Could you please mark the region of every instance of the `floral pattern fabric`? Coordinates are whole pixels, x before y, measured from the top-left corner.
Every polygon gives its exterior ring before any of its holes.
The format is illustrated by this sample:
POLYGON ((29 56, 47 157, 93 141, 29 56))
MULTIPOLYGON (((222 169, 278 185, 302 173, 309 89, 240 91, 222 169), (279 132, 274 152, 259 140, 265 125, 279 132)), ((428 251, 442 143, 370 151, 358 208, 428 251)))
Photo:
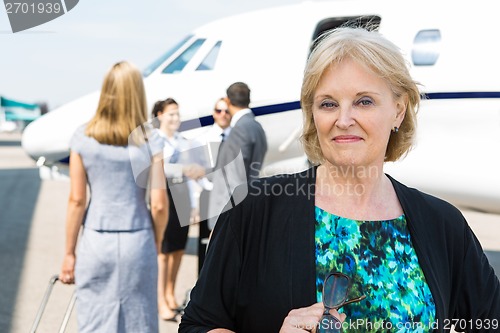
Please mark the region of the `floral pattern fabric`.
POLYGON ((322 301, 323 284, 326 276, 331 272, 342 272, 351 278, 351 285, 347 299, 356 298, 364 294, 366 298, 359 302, 349 304, 339 310, 348 316, 344 325, 344 332, 431 332, 435 318, 435 304, 412 244, 404 215, 392 220, 380 221, 358 221, 336 216, 316 207, 315 241, 316 249, 316 290, 318 303, 322 301))

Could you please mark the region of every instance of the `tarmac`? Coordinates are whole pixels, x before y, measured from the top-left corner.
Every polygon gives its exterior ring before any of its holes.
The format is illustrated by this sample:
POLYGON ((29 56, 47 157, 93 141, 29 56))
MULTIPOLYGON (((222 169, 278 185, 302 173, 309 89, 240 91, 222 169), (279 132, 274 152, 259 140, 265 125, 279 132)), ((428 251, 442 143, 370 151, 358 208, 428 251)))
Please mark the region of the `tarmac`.
MULTIPOLYGON (((65 180, 40 180, 39 171, 34 162, 21 148, 21 133, 0 133, 0 333, 25 333, 30 331, 48 284, 51 277, 59 272, 63 255, 66 206, 69 190, 69 182, 65 180)), ((500 273, 500 215, 482 213, 463 209, 462 211, 481 243, 495 271, 500 273)), ((66 309, 74 288, 57 282, 55 285, 37 332, 58 332, 66 309)), ((176 290, 176 296, 179 303, 184 301, 187 292, 195 283, 197 276, 197 244, 198 226, 193 224, 190 228, 187 250, 181 265, 176 290)), ((160 321, 160 333, 177 332, 178 323, 160 321)), ((66 332, 77 332, 75 314, 73 310, 66 332)))
MULTIPOLYGON (((63 257, 65 237, 65 217, 70 183, 66 180, 40 180, 38 169, 32 159, 26 155, 21 146, 19 133, 0 133, 0 333, 29 333, 51 277, 59 272, 63 257)), ((75 286, 56 283, 37 331, 47 333, 58 332, 75 286)), ((197 240, 198 226, 193 224, 190 229, 186 253, 182 260, 176 287, 176 298, 180 305, 185 299, 186 293, 194 284, 198 275, 197 240)), ((172 333, 178 331, 178 323, 164 321, 160 320, 160 333, 172 333)), ((66 332, 70 333, 77 332, 75 311, 72 312, 66 332)))

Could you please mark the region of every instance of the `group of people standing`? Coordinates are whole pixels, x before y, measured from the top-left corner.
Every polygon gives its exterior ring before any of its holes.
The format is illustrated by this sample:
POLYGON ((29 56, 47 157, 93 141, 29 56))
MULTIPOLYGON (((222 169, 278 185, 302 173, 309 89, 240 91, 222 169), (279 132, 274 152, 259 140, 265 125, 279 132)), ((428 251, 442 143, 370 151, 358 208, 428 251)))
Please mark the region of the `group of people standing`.
POLYGON ((176 280, 187 242, 190 223, 201 222, 201 238, 208 239, 213 228, 206 219, 221 213, 226 203, 215 199, 218 192, 229 190, 217 187, 217 170, 232 162, 241 151, 248 175, 240 180, 240 184, 258 176, 251 172, 250 164, 262 165, 267 148, 265 133, 249 109, 250 89, 245 83, 236 82, 227 89, 227 96, 216 101, 212 114, 214 123, 201 138, 189 140, 180 133, 181 117, 178 103, 171 97, 154 103, 150 122, 147 117, 145 92, 140 72, 129 62, 119 62, 110 69, 104 80, 97 112, 90 122, 77 129, 70 142, 70 196, 68 205, 65 255, 59 279, 64 283, 75 283, 77 295, 77 315, 79 332, 158 332, 158 315, 162 320, 175 321, 182 309, 175 297, 176 280), (90 200, 87 200, 87 185, 90 191, 90 200))

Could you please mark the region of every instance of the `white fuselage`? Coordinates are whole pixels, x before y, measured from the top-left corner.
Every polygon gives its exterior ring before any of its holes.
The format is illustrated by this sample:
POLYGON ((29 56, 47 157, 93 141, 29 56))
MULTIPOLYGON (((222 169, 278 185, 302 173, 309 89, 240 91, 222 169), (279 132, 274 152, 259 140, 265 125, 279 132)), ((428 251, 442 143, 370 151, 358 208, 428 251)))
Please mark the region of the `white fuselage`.
MULTIPOLYGON (((297 168, 303 167, 303 152, 297 139, 302 123, 302 115, 299 107, 300 89, 303 71, 315 32, 326 19, 365 16, 380 16, 380 32, 398 45, 407 57, 414 78, 422 84, 422 91, 429 94, 429 99, 422 102, 418 116, 419 126, 416 146, 403 161, 386 164, 386 171, 406 184, 442 197, 460 205, 493 212, 500 212, 500 174, 497 170, 500 159, 500 77, 497 73, 497 60, 500 56, 494 42, 498 31, 493 1, 481 0, 466 5, 450 1, 419 2, 406 5, 394 0, 364 0, 311 2, 259 11, 231 17, 216 21, 200 28, 152 71, 145 79, 149 111, 156 100, 172 97, 179 102, 182 120, 201 119, 201 124, 210 119, 213 107, 217 99, 224 96, 226 88, 233 82, 244 81, 251 89, 252 106, 267 135, 269 148, 265 163, 272 172, 279 171, 287 163, 275 164, 285 160, 297 162, 297 168), (192 45, 202 45, 194 51, 192 45)), ((23 136, 23 146, 27 153, 35 159, 44 156, 46 163, 55 163, 69 156, 69 139, 76 128, 90 119, 95 112, 98 96, 97 92, 51 111, 27 127, 23 136)), ((198 129, 184 132, 187 137, 196 137, 206 130, 200 125, 198 129)))

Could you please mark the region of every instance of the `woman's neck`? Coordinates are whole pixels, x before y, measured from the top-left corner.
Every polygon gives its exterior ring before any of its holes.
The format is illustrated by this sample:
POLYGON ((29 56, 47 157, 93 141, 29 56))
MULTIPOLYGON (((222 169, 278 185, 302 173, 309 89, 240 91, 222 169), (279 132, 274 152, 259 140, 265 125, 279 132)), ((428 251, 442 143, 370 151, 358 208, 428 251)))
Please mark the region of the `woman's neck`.
POLYGON ((318 167, 317 174, 315 200, 316 205, 328 211, 340 216, 361 220, 393 218, 399 216, 402 211, 390 181, 383 172, 383 166, 336 166, 326 163, 318 167))
POLYGON ((174 137, 175 133, 175 131, 173 131, 166 126, 160 125, 160 130, 168 137, 166 138, 172 139, 174 137))
POLYGON ((358 166, 352 165, 338 166, 326 162, 318 167, 318 178, 320 178, 324 184, 329 184, 333 186, 352 186, 363 187, 365 188, 363 192, 358 194, 365 193, 369 195, 371 192, 380 186, 381 182, 385 177, 383 170, 383 165, 358 166))

